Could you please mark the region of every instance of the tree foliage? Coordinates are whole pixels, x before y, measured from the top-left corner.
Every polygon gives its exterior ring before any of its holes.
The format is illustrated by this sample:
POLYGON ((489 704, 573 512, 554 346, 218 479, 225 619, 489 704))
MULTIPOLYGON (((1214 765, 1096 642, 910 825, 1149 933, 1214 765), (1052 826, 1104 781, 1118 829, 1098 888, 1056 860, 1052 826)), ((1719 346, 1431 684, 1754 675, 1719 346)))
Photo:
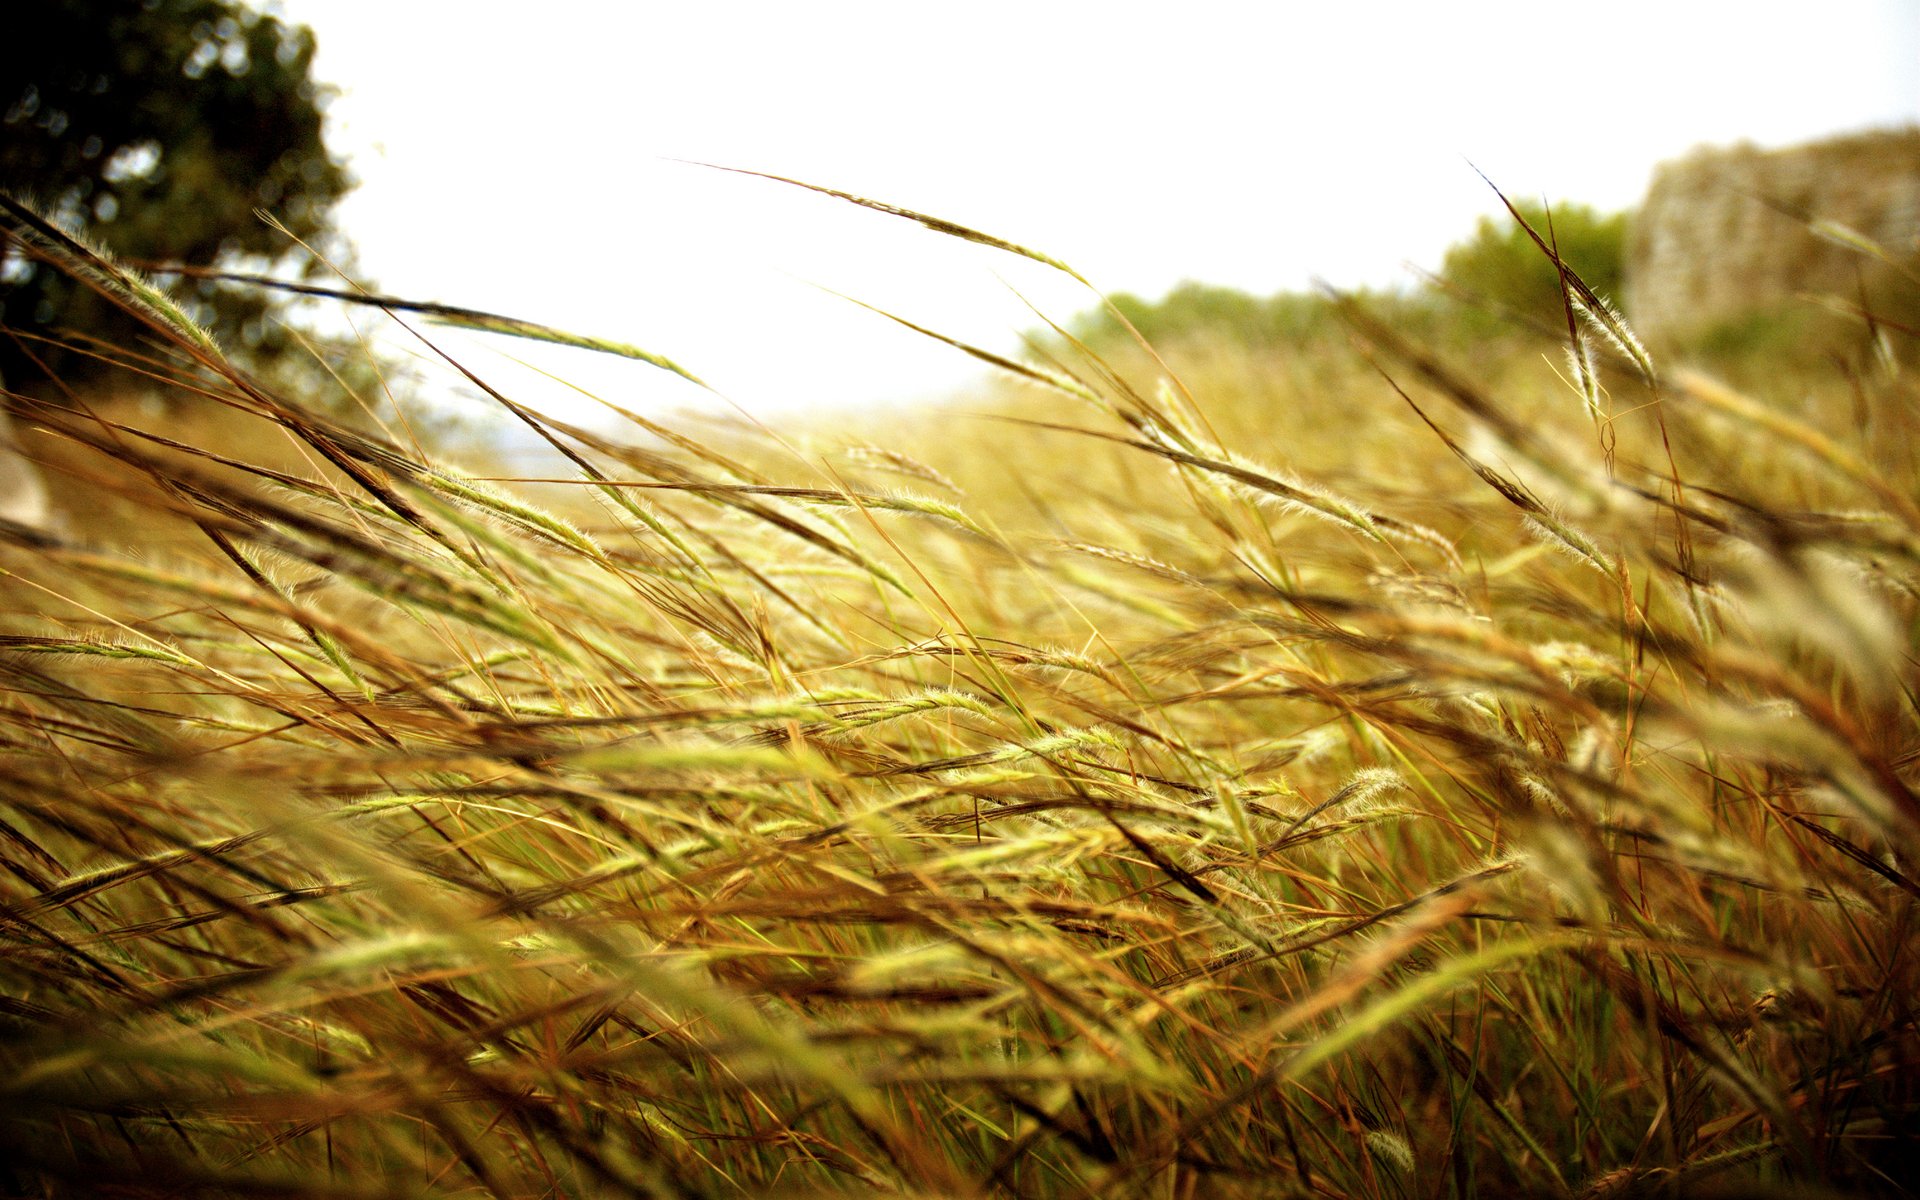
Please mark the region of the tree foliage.
MULTIPOLYGON (((1447 290, 1497 318, 1516 316, 1552 322, 1562 311, 1562 292, 1558 269, 1522 227, 1509 216, 1481 218, 1473 235, 1447 250, 1439 275, 1447 290)), ((1596 293, 1613 300, 1619 296, 1624 270, 1628 217, 1627 213, 1604 213, 1580 204, 1547 205, 1523 200, 1514 205, 1527 222, 1596 293)))
MULTIPOLYGON (((350 187, 349 175, 323 144, 322 127, 327 91, 310 78, 315 42, 310 30, 246 8, 234 0, 35 0, 32 20, 17 20, 0 43, 0 186, 125 260, 307 270, 312 256, 255 215, 261 209, 324 255, 341 250, 329 227, 330 208, 350 187)), ((87 360, 35 341, 32 336, 74 327, 108 339, 135 333, 97 297, 10 247, 0 286, 0 368, 10 379, 32 374, 35 355, 69 376, 87 371, 87 360)), ((263 297, 205 284, 189 291, 200 316, 216 317, 256 349, 273 350, 277 338, 263 297)))

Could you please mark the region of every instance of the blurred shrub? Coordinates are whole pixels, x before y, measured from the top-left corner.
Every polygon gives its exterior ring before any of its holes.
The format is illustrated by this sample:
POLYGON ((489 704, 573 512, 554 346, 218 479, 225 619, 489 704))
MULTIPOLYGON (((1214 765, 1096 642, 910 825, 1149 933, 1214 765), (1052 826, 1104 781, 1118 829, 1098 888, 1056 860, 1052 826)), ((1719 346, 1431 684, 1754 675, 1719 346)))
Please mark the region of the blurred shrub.
POLYGON ((1149 342, 1170 342, 1204 334, 1250 345, 1303 340, 1324 333, 1331 325, 1331 308, 1321 296, 1287 292, 1262 299, 1240 290, 1191 282, 1182 283, 1157 304, 1125 293, 1114 298, 1114 304, 1149 342))
MULTIPOLYGON (((1506 325, 1516 320, 1557 322, 1563 309, 1559 270, 1519 223, 1509 217, 1482 217, 1472 236, 1447 250, 1439 275, 1440 286, 1464 308, 1463 320, 1470 326, 1506 325)), ((1624 273, 1629 216, 1625 212, 1605 213, 1580 204, 1545 205, 1524 201, 1514 204, 1524 219, 1596 293, 1611 300, 1620 296, 1624 273)))
MULTIPOLYGON (((1188 281, 1157 302, 1123 292, 1110 297, 1111 304, 1148 343, 1164 348, 1200 342, 1246 347, 1304 347, 1343 343, 1345 327, 1332 300, 1321 293, 1288 291, 1261 297, 1236 289, 1188 281)), ((1414 331, 1431 331, 1437 316, 1431 297, 1421 292, 1365 291, 1356 294, 1371 310, 1411 326, 1414 331)), ((1109 310, 1085 314, 1071 326, 1071 332, 1097 352, 1133 339, 1109 310)))

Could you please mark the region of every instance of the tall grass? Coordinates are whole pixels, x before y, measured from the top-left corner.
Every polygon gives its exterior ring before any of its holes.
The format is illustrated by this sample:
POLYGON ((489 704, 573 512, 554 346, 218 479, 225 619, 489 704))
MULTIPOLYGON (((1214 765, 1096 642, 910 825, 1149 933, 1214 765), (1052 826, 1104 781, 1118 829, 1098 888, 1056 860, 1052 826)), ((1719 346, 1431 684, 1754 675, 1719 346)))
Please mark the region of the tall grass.
POLYGON ((514 408, 577 468, 543 503, 262 388, 135 278, 10 209, 14 243, 91 280, 151 326, 152 346, 95 348, 166 391, 181 424, 221 411, 225 450, 73 397, 11 400, 59 449, 57 490, 127 514, 65 534, 7 529, 0 642, 0 931, 0 1187, 28 1195, 242 1195, 1611 1196, 1738 1188, 1906 1195, 1916 1126, 1915 587, 1920 577, 1912 379, 1870 370, 1801 410, 1647 362, 1607 310, 1586 304, 1573 367, 1442 361, 1350 305, 1358 349, 1269 372, 1075 356, 1024 364, 995 421, 935 412, 893 438, 596 433, 514 408))

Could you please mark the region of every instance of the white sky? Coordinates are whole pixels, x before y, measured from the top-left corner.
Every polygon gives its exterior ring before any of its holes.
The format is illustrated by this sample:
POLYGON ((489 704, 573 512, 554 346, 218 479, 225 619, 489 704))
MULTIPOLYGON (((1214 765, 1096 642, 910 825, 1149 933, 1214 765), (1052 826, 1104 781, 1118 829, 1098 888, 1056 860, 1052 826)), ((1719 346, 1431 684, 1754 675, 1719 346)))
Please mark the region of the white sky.
MULTIPOLYGON (((1429 267, 1497 203, 1468 160, 1512 194, 1620 207, 1636 202, 1655 163, 1702 143, 1785 144, 1843 130, 1920 120, 1920 0, 1829 0, 1813 3, 1216 3, 911 3, 596 3, 585 0, 282 0, 281 11, 316 30, 318 77, 341 86, 328 137, 362 182, 339 211, 367 277, 391 293, 494 310, 635 343, 676 360, 753 412, 913 399, 952 392, 976 373, 968 360, 814 288, 819 284, 1004 353, 1036 322, 1014 289, 1060 320, 1090 306, 1091 297, 1041 268, 798 189, 667 161, 687 158, 783 174, 941 216, 1061 257, 1103 289, 1156 296, 1189 277, 1266 294, 1323 277, 1342 285, 1402 281, 1405 261, 1429 267)), ((522 355, 625 404, 653 408, 696 402, 697 392, 648 367, 506 339, 445 337, 470 365, 539 403, 554 400, 498 354, 522 355)))

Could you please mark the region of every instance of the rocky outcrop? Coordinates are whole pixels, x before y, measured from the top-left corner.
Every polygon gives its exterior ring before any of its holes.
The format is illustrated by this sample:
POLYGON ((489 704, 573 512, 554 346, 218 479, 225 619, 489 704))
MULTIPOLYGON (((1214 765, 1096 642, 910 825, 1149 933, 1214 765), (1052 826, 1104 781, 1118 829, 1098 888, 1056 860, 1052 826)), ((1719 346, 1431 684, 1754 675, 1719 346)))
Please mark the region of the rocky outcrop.
POLYGON ((1857 304, 1864 293, 1878 311, 1895 320, 1911 320, 1919 310, 1920 289, 1907 275, 1920 266, 1920 127, 1847 136, 1787 149, 1763 150, 1748 145, 1701 150, 1659 167, 1635 221, 1627 258, 1624 303, 1634 327, 1650 342, 1674 344, 1756 314, 1819 304, 1818 296, 1857 304), (1858 236, 1878 245, 1897 265, 1878 260, 1857 243, 1858 236))

